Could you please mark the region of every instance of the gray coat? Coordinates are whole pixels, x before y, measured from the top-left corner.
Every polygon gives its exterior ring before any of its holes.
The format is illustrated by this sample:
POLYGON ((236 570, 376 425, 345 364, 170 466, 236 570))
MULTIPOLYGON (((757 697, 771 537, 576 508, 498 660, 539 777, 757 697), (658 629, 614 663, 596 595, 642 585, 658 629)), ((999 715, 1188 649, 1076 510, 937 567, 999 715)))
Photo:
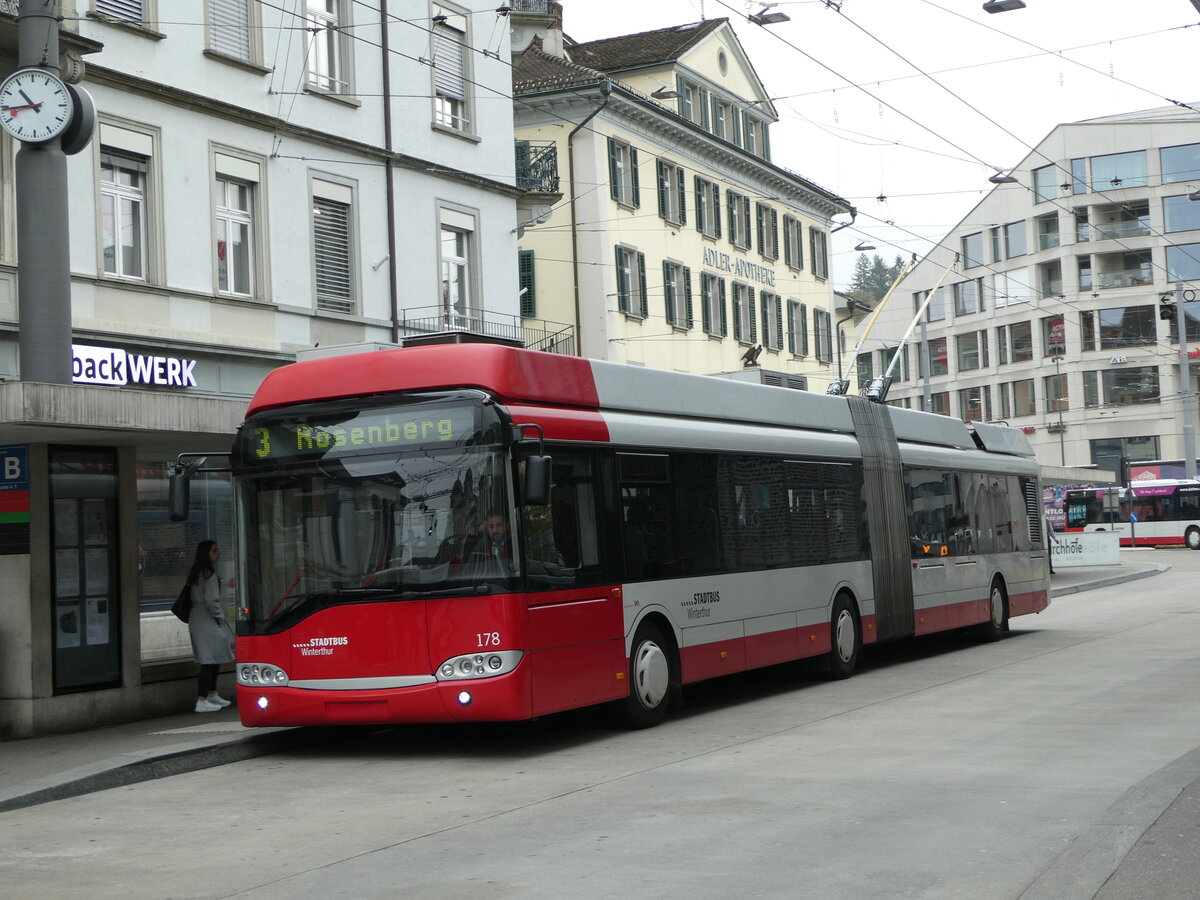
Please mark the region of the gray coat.
POLYGON ((235 659, 232 649, 232 634, 221 603, 221 580, 215 573, 208 577, 201 575, 198 582, 191 588, 192 607, 188 625, 195 661, 201 665, 229 663, 235 659))

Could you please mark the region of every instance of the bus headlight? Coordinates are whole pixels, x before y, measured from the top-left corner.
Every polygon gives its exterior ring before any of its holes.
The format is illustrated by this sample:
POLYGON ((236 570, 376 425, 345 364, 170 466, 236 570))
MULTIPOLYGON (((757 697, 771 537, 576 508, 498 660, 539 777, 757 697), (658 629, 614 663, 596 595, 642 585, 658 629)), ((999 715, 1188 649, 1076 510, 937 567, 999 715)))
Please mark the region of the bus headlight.
POLYGON ((249 687, 287 686, 289 679, 285 671, 278 667, 270 664, 240 663, 236 666, 237 683, 249 687))
POLYGON ((436 677, 439 681, 458 680, 472 678, 484 678, 505 674, 514 670, 523 655, 522 651, 506 650, 457 656, 443 662, 438 668, 436 677))

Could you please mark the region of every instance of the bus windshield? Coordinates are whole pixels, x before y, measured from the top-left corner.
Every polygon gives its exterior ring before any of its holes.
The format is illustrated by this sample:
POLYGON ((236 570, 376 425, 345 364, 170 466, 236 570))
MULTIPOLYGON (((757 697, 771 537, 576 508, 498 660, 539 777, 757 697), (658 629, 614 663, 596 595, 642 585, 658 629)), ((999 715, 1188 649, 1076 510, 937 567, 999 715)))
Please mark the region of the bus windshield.
POLYGON ((263 415, 250 420, 239 434, 234 457, 244 524, 239 634, 257 634, 284 628, 321 607, 381 599, 415 599, 445 593, 490 593, 511 590, 519 574, 519 554, 511 551, 512 496, 500 421, 493 407, 460 398, 422 398, 415 403, 368 409, 327 406, 298 415, 263 415))

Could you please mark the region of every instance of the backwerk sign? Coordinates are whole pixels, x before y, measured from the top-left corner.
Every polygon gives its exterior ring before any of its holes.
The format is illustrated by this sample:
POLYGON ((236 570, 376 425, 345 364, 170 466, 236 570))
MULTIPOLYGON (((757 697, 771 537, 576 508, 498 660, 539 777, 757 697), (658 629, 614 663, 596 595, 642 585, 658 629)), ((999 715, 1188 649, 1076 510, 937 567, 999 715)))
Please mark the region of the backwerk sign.
POLYGON ((120 386, 131 384, 142 384, 184 388, 197 386, 195 375, 195 360, 172 357, 133 354, 121 349, 72 344, 72 379, 75 383, 120 386))

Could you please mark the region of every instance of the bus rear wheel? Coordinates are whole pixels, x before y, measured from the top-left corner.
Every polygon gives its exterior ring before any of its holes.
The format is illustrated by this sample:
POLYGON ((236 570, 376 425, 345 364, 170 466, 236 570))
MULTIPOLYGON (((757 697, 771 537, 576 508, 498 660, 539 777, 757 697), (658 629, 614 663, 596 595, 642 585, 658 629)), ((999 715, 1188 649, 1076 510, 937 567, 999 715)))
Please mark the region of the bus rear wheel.
POLYGON ((989 614, 988 620, 977 627, 976 633, 983 641, 994 642, 1003 638, 1008 629, 1008 617, 1007 600, 1003 585, 997 578, 992 584, 990 591, 988 604, 989 614))
POLYGON ((658 625, 652 622, 645 622, 638 629, 633 642, 629 664, 630 691, 628 697, 619 702, 617 709, 620 722, 627 727, 637 729, 646 728, 659 724, 665 716, 669 704, 674 667, 671 646, 666 642, 658 625))
POLYGON ((1185 542, 1187 547, 1192 550, 1200 550, 1200 529, 1192 527, 1187 530, 1185 537, 1185 542))
POLYGON ((861 652, 862 639, 859 621, 852 602, 845 594, 839 594, 834 602, 831 615, 831 648, 829 656, 831 676, 836 679, 844 679, 850 677, 856 670, 861 652))

